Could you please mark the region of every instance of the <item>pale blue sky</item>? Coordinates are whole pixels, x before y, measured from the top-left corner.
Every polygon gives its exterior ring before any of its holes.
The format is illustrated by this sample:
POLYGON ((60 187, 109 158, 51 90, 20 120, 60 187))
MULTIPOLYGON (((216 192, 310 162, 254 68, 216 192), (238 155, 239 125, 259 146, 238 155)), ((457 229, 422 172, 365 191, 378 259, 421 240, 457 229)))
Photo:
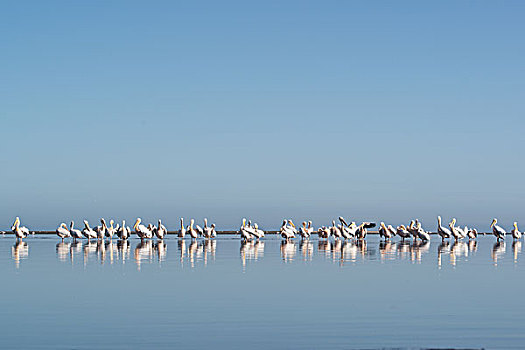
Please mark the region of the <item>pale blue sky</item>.
POLYGON ((0 5, 0 110, 2 137, 0 157, 0 228, 6 229, 17 214, 27 226, 54 228, 60 221, 105 218, 154 220, 161 216, 172 230, 180 216, 212 219, 221 230, 238 227, 241 217, 251 217, 267 228, 277 228, 283 217, 312 218, 317 227, 340 215, 356 220, 383 220, 396 224, 417 216, 431 229, 437 214, 486 229, 495 215, 506 225, 525 218, 524 149, 525 113, 525 3, 521 1, 400 1, 265 1, 257 2, 208 1, 184 2, 164 1, 3 1, 0 5))

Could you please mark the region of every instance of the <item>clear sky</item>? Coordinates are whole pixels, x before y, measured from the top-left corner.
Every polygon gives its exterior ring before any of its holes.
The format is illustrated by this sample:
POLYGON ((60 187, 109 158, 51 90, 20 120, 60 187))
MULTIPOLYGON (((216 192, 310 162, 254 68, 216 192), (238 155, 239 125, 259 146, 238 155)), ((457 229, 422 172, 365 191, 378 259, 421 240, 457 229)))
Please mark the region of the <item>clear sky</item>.
POLYGON ((276 228, 285 216, 300 221, 310 217, 317 227, 340 215, 353 220, 381 220, 396 224, 418 216, 428 228, 435 227, 436 214, 487 229, 494 215, 507 227, 516 219, 525 227, 525 145, 525 2, 519 1, 143 1, 2 1, 0 8, 0 112, 2 141, 0 145, 0 229, 8 228, 17 214, 27 226, 44 229, 70 219, 95 221, 100 217, 132 220, 139 215, 146 221, 162 218, 174 230, 180 216, 201 220, 206 216, 222 229, 237 228, 242 217, 250 217, 266 228, 276 228))

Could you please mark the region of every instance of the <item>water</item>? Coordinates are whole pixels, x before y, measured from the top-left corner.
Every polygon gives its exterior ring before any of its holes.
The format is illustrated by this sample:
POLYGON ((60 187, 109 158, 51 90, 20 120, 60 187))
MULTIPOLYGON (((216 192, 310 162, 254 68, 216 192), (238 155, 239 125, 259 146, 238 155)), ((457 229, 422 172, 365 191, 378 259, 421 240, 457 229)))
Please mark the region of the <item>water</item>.
POLYGON ((504 244, 496 245, 494 237, 481 237, 475 242, 444 245, 435 237, 430 244, 380 243, 378 236, 370 236, 364 245, 318 241, 284 243, 274 236, 258 243, 241 244, 238 237, 228 236, 212 241, 189 241, 170 237, 162 243, 153 241, 142 244, 136 238, 124 243, 60 243, 56 236, 29 237, 23 243, 15 244, 13 235, 0 238, 0 268, 2 279, 0 306, 0 348, 59 349, 127 349, 131 348, 238 349, 265 349, 272 348, 305 349, 448 348, 518 349, 525 345, 525 302, 525 265, 521 256, 522 244, 509 238, 504 244))

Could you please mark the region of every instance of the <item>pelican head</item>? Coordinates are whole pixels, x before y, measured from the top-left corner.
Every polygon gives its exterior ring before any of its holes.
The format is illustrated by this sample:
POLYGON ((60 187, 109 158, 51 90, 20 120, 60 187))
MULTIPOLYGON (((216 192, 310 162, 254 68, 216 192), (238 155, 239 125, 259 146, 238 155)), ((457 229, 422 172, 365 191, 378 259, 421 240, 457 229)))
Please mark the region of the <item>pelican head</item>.
POLYGON ((13 230, 19 226, 20 222, 20 221, 19 217, 16 217, 11 229, 13 230))
MULTIPOLYGON (((212 225, 211 223, 211 228, 215 228, 216 227, 214 222, 212 225)), ((257 225, 257 224, 256 223, 256 225, 257 225)))
POLYGON ((190 226, 193 230, 194 220, 195 219, 191 219, 190 222, 190 226))
POLYGON ((242 227, 245 227, 246 223, 246 218, 243 218, 242 223, 242 227))
POLYGON ((287 220, 283 220, 283 224, 282 225, 283 227, 287 225, 287 220))
POLYGON ((295 228, 295 226, 292 220, 290 218, 289 222, 291 225, 291 226, 295 228))
POLYGON ((454 226, 455 226, 456 220, 454 217, 451 222, 451 225, 454 226))
POLYGON ((112 228, 114 224, 114 220, 112 218, 110 221, 110 225, 112 228))
POLYGON ((516 230, 518 230, 518 227, 517 222, 514 222, 513 225, 516 230))
POLYGON ((207 226, 207 222, 208 224, 207 218, 204 218, 204 223, 206 228, 207 226))
POLYGON ((384 222, 380 222, 380 226, 385 229, 386 229, 384 222))
POLYGON ((498 219, 494 218, 490 226, 491 228, 495 225, 497 224, 497 220, 498 219))
POLYGON ((141 221, 141 218, 137 218, 135 223, 133 227, 135 230, 136 230, 141 221))

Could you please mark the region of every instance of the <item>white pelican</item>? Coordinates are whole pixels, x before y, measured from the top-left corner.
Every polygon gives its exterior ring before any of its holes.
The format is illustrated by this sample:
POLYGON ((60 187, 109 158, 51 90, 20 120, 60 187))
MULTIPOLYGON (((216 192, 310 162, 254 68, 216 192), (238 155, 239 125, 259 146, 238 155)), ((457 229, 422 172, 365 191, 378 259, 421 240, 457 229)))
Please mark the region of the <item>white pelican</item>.
POLYGON ((96 239, 97 237, 97 232, 96 232, 91 228, 90 227, 87 220, 85 220, 83 221, 85 226, 83 230, 82 229, 82 234, 90 241, 91 238, 96 239))
POLYGON ((417 230, 415 221, 413 220, 411 220, 410 224, 407 228, 407 229, 412 236, 416 239, 418 238, 417 230))
POLYGON ((20 227, 20 221, 19 217, 16 217, 11 229, 16 236, 18 240, 26 237, 29 235, 29 229, 28 229, 25 227, 20 227))
POLYGON ((183 220, 182 216, 180 219, 181 225, 181 229, 179 230, 178 237, 183 238, 184 238, 185 234, 186 234, 186 230, 184 226, 183 220))
POLYGON ((67 227, 65 223, 61 223, 59 227, 56 229, 56 233, 60 239, 61 238, 63 242, 65 240, 63 239, 70 237, 71 235, 71 234, 67 227))
POLYGON ((410 237, 410 233, 404 225, 401 225, 397 227, 397 229, 396 234, 400 236, 402 239, 403 242, 405 239, 410 237))
POLYGON ((204 218, 203 236, 206 238, 212 238, 212 235, 213 231, 212 227, 209 227, 208 224, 207 218, 204 218))
POLYGON ((254 223, 253 227, 252 234, 258 238, 256 239, 259 239, 265 236, 265 232, 259 228, 257 223, 254 223))
POLYGON ((125 226, 125 220, 122 221, 122 226, 118 229, 116 233, 118 237, 122 240, 127 240, 130 236, 131 232, 130 228, 125 226))
POLYGON ((72 240, 81 239, 82 237, 82 233, 80 230, 76 229, 74 229, 74 221, 71 221, 70 224, 70 229, 69 229, 71 236, 74 239, 72 240))
POLYGON ((330 229, 327 227, 323 226, 318 229, 318 234, 319 238, 321 238, 328 239, 330 236, 330 229))
POLYGON ((114 227, 114 221, 112 218, 110 221, 110 226, 106 228, 105 236, 109 238, 111 240, 113 236, 117 231, 117 228, 114 227))
POLYGON ((187 228, 187 231, 193 239, 197 239, 198 238, 198 234, 197 230, 193 227, 194 223, 194 219, 192 219, 190 220, 190 224, 187 228))
POLYGON ((302 238, 304 239, 308 239, 309 237, 309 233, 307 232, 306 221, 304 221, 303 220, 302 225, 299 230, 299 232, 302 238))
POLYGON ((199 225, 195 225, 195 229, 197 232, 199 236, 203 236, 204 234, 204 232, 203 227, 202 229, 199 225))
POLYGON ((466 237, 466 233, 462 232, 464 231, 456 227, 455 226, 456 220, 454 217, 450 223, 449 222, 449 227, 453 237, 457 241, 466 237))
POLYGON ((308 221, 307 231, 309 235, 309 236, 313 233, 314 229, 312 223, 312 221, 308 221))
POLYGON ((343 217, 339 217, 339 222, 340 220, 341 224, 339 228, 341 232, 342 237, 346 240, 354 238, 355 234, 355 230, 353 230, 353 228, 348 227, 348 225, 344 219, 343 217))
MULTIPOLYGON (((210 236, 211 238, 215 238, 217 236, 216 225, 215 223, 212 223, 210 227, 211 227, 211 231, 210 236)), ((257 227, 257 224, 254 225, 257 227)), ((259 231, 261 231, 260 229, 259 231)), ((264 236, 264 233, 263 234, 264 236)))
POLYGON ((104 218, 101 218, 100 220, 102 225, 94 227, 95 232, 96 230, 97 235, 97 239, 104 239, 105 236, 107 231, 107 226, 104 218))
POLYGON ((158 239, 162 240, 167 234, 167 230, 165 226, 161 223, 161 219, 158 220, 158 225, 154 230, 154 232, 158 239))
POLYGON ((247 241, 251 241, 253 238, 252 234, 247 230, 246 224, 246 220, 247 219, 243 218, 241 227, 239 229, 239 233, 241 237, 241 240, 247 242, 247 241))
POLYGON ((335 220, 332 221, 332 226, 330 228, 330 232, 333 237, 337 239, 337 238, 341 238, 342 236, 341 230, 335 224, 335 220))
POLYGON ((422 227, 421 223, 419 222, 418 222, 416 227, 417 229, 418 237, 423 241, 430 241, 430 237, 429 233, 426 232, 422 227))
POLYGON ((149 239, 152 238, 153 235, 151 231, 145 226, 141 224, 141 218, 137 218, 137 219, 134 226, 133 227, 137 235, 141 240, 145 239, 149 239))
POLYGON ((477 238, 478 233, 476 229, 474 228, 469 230, 468 230, 467 234, 469 239, 469 241, 477 238))
POLYGON ((295 236, 296 231, 292 221, 290 220, 283 220, 283 223, 281 227, 279 232, 282 237, 283 238, 287 240, 290 239, 294 238, 295 236))
POLYGON ((513 226, 514 227, 511 232, 514 240, 517 240, 521 238, 522 237, 522 233, 518 230, 518 226, 516 221, 515 223, 514 221, 513 226))
POLYGON ((381 238, 385 237, 385 240, 390 240, 392 237, 392 232, 386 226, 383 221, 382 223, 381 221, 380 226, 378 232, 381 238))
POLYGON ((496 237, 498 241, 501 239, 505 239, 506 233, 506 232, 504 229, 497 225, 497 220, 498 219, 494 218, 491 224, 491 227, 493 231, 494 236, 496 237))
POLYGON ((397 231, 396 230, 392 225, 388 225, 387 227, 390 232, 393 238, 395 236, 397 231))
POLYGON ((359 226, 357 228, 356 233, 356 237, 360 240, 364 240, 366 237, 368 228, 372 228, 376 226, 376 224, 371 222, 364 222, 359 226))
POLYGON ((440 235, 443 241, 448 238, 452 235, 451 231, 447 228, 442 226, 442 221, 440 216, 438 216, 437 219, 438 223, 437 230, 438 235, 440 235))

